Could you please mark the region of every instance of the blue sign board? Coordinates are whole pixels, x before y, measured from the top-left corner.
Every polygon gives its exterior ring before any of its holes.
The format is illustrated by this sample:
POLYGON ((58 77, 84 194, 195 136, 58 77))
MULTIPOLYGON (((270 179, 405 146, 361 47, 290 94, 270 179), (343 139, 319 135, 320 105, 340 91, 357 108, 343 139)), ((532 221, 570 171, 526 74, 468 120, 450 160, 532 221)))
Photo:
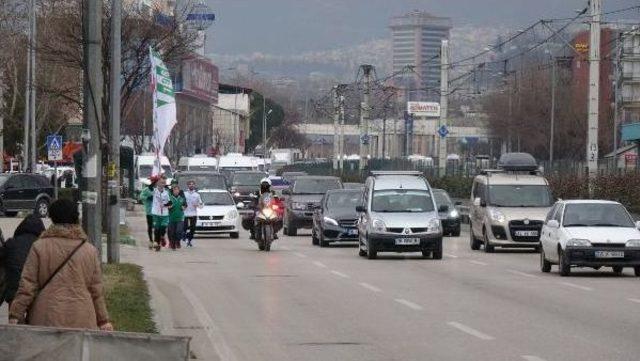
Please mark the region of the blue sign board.
POLYGON ((625 124, 621 126, 622 141, 640 141, 640 123, 633 123, 629 124, 625 124))
POLYGON ((189 15, 188 13, 186 20, 189 21, 211 21, 211 22, 215 20, 215 14, 211 13, 208 14, 204 13, 190 13, 189 15))
POLYGON ((48 135, 46 142, 48 157, 48 161, 60 161, 63 159, 62 155, 62 151, 63 143, 62 136, 58 135, 48 135))
POLYGON ((443 138, 444 138, 450 133, 446 125, 442 125, 437 131, 439 135, 443 138))
POLYGON ((360 138, 361 144, 365 145, 369 144, 370 138, 371 137, 367 134, 362 134, 360 138))

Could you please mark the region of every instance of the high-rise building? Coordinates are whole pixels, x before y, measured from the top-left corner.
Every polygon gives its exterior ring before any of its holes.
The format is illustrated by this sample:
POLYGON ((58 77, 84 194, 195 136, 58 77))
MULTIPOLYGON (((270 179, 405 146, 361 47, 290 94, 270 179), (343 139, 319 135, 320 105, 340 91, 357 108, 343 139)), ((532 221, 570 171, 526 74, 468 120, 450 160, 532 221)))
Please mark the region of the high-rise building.
POLYGON ((409 96, 414 100, 438 100, 440 84, 440 57, 441 41, 449 38, 452 25, 451 18, 433 16, 426 12, 416 10, 405 15, 392 18, 390 24, 392 33, 393 53, 393 72, 398 72, 407 66, 414 66, 415 74, 407 79, 412 90, 409 96), (428 99, 418 99, 424 97, 428 99))

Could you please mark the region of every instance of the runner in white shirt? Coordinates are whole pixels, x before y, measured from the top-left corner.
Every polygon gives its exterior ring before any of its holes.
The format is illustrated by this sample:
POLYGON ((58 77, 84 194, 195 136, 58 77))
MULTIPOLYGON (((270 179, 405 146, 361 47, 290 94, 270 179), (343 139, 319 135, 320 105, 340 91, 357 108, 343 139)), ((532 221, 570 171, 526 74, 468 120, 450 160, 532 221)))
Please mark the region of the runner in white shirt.
POLYGON ((185 222, 184 226, 185 232, 185 238, 187 243, 187 247, 191 247, 193 246, 192 242, 195 235, 196 229, 197 217, 198 209, 203 207, 203 203, 200 195, 196 189, 196 185, 194 181, 190 181, 186 184, 188 185, 188 190, 184 192, 184 194, 186 201, 187 207, 185 210, 185 222))

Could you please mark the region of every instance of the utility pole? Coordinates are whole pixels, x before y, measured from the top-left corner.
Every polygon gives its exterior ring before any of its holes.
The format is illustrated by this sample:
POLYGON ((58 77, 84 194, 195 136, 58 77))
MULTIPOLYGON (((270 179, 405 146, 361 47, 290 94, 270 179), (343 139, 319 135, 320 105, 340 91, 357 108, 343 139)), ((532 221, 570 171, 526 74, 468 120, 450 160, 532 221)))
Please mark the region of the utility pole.
POLYGON ((342 83, 339 87, 340 91, 339 102, 340 129, 339 150, 339 166, 341 174, 343 173, 344 169, 344 163, 345 151, 344 138, 345 116, 345 110, 344 108, 345 98, 342 90, 346 89, 346 85, 342 83))
POLYGON ((4 172, 4 119, 2 113, 2 108, 4 108, 4 83, 0 77, 0 173, 4 172))
POLYGON ((589 78, 588 113, 588 135, 586 157, 588 170, 589 186, 589 193, 590 197, 594 197, 594 182, 597 175, 598 157, 598 125, 599 117, 600 65, 601 19, 602 0, 590 0, 590 43, 589 50, 590 54, 589 61, 589 78))
POLYGON ((27 54, 25 88, 25 103, 23 117, 23 133, 22 156, 22 171, 25 172, 29 169, 29 163, 30 135, 29 131, 31 102, 30 103, 32 89, 31 72, 31 58, 33 42, 32 40, 33 36, 31 23, 33 20, 32 7, 35 0, 29 0, 29 36, 27 54))
POLYGON ((614 66, 614 97, 613 140, 613 152, 614 164, 617 164, 618 134, 618 128, 620 121, 620 117, 619 102, 621 94, 621 81, 622 71, 621 60, 623 48, 623 38, 621 33, 619 33, 617 43, 618 41, 618 46, 616 50, 616 60, 614 66))
POLYGON ((553 56, 552 63, 552 69, 551 92, 551 103, 550 126, 550 130, 549 153, 549 167, 551 170, 554 156, 554 142, 555 120, 556 94, 557 64, 557 59, 553 56))
POLYGON ((339 159, 340 155, 339 153, 340 149, 339 142, 339 129, 340 111, 339 86, 337 85, 332 88, 333 97, 334 113, 334 126, 333 149, 333 171, 338 170, 339 166, 339 159))
MULTIPOLYGON (((440 55, 441 63, 441 87, 440 91, 441 95, 440 100, 440 120, 439 128, 447 125, 448 109, 449 83, 449 47, 448 40, 442 40, 441 49, 441 57, 440 55)), ((447 147, 447 141, 446 137, 439 136, 438 159, 439 175, 443 177, 446 173, 447 147)))
POLYGON ((36 68, 36 50, 37 40, 36 25, 37 21, 36 8, 36 0, 30 0, 30 58, 29 67, 31 75, 29 78, 30 82, 29 114, 29 128, 25 128, 25 131, 30 130, 30 144, 26 146, 30 147, 30 156, 29 161, 31 172, 36 172, 36 156, 37 152, 36 143, 36 68))
POLYGON ((83 0, 83 42, 84 64, 83 130, 82 134, 83 144, 83 178, 82 201, 82 223, 89 240, 97 249, 100 254, 102 253, 102 226, 101 187, 102 171, 100 128, 102 113, 103 90, 102 59, 102 0, 83 0))
POLYGON ((109 128, 110 144, 110 162, 108 168, 108 186, 109 190, 108 219, 109 225, 107 243, 107 255, 108 263, 119 263, 120 219, 120 191, 121 187, 120 180, 120 142, 121 88, 120 80, 121 76, 121 34, 122 0, 111 0, 111 51, 110 88, 110 117, 111 119, 109 128))
POLYGON ((371 141, 369 132, 370 110, 370 98, 372 82, 371 74, 374 66, 365 64, 366 65, 361 65, 364 75, 364 92, 363 101, 361 105, 360 130, 361 135, 360 140, 360 158, 359 169, 363 170, 368 161, 371 151, 371 141))

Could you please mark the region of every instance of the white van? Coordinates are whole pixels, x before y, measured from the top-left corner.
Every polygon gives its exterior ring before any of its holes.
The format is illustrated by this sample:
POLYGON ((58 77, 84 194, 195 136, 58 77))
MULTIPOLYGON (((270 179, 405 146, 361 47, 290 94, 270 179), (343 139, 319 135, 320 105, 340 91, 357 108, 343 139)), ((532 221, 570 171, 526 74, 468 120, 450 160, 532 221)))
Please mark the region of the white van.
MULTIPOLYGON (((135 179, 136 179, 134 187, 135 198, 137 199, 143 187, 149 184, 149 179, 152 175, 154 164, 156 160, 156 156, 150 153, 146 153, 135 157, 135 179)), ((173 175, 173 170, 169 160, 166 156, 162 156, 160 160, 162 169, 164 174, 167 178, 168 182, 171 182, 173 175)))
POLYGON ((217 171, 218 159, 204 155, 195 155, 191 157, 184 157, 180 158, 178 166, 179 171, 217 171))

